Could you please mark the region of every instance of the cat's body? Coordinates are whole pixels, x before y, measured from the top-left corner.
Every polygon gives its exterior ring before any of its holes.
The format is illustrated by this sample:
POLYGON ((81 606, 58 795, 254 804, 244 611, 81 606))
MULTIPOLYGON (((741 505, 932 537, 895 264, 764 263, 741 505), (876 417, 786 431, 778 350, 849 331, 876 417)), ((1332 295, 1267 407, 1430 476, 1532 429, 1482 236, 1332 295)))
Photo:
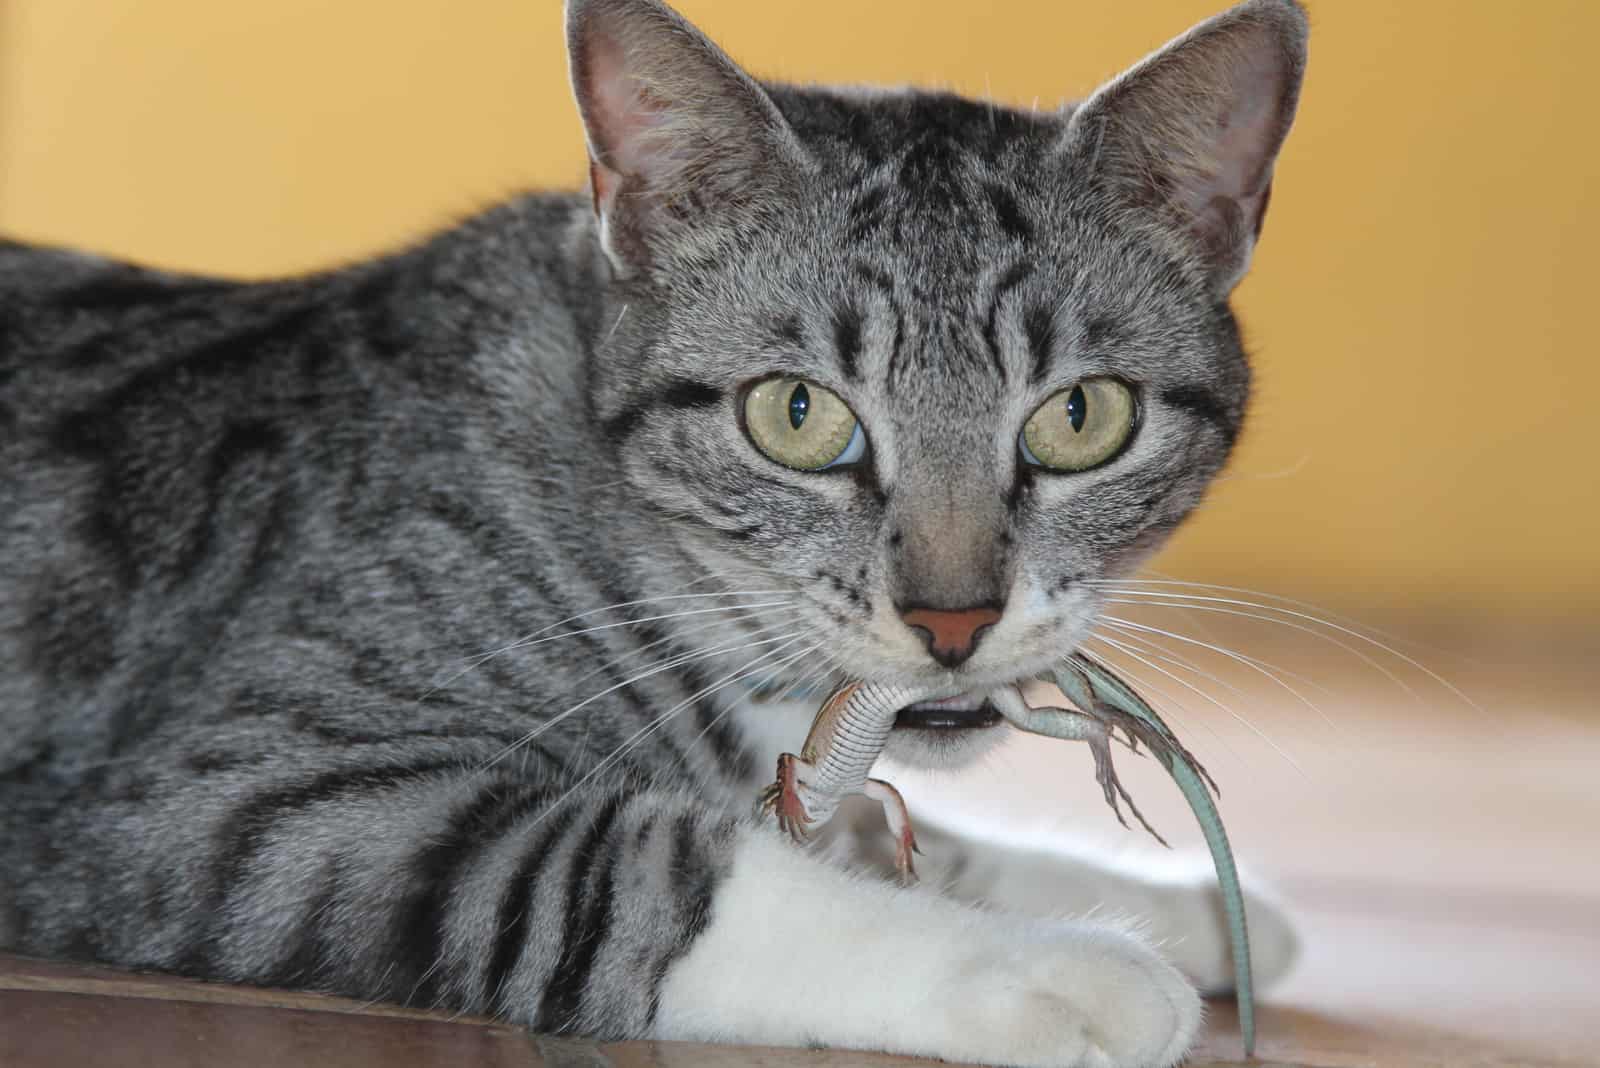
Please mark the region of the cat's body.
MULTIPOLYGON (((1029 675, 1080 639, 1092 621, 1093 593, 1079 580, 1126 570, 1191 508, 1236 435, 1248 381, 1225 296, 1245 264, 1297 83, 1303 23, 1288 4, 1257 2, 1178 55, 1191 83, 1223 59, 1288 57, 1241 191, 1211 190, 1195 210, 1216 223, 1193 248, 1157 230, 1161 213, 1093 177, 1140 154, 1116 141, 1139 92, 1102 93, 1091 152, 1072 117, 1027 115, 943 96, 758 89, 690 29, 645 0, 591 0, 570 12, 576 79, 596 160, 594 196, 527 196, 401 254, 323 276, 258 285, 169 277, 67 252, 0 246, 0 949, 495 1013, 542 1029, 864 1046, 1011 1063, 1168 1064, 1186 1048, 1199 1016, 1193 989, 1139 940, 1113 927, 972 911, 928 888, 901 890, 793 849, 748 815, 776 748, 798 746, 815 697, 754 703, 750 691, 874 674, 948 678, 952 693, 1029 675), (829 385, 852 405, 873 451, 846 470, 801 473, 771 462, 742 435, 744 389, 778 371, 829 385), (1140 422, 1121 458, 1077 475, 1042 474, 1017 460, 1017 429, 1051 392, 1097 373, 1140 383, 1140 422), (952 665, 896 616, 915 604, 950 611, 995 604, 1005 615, 952 665)), ((1184 970, 1205 984, 1226 976, 1212 898, 1197 886, 1145 887, 1122 875, 939 837, 929 864, 956 895, 1065 912, 1103 902, 1181 937, 1184 970)), ((1000 733, 900 731, 890 750, 913 762, 970 760, 1000 733)), ((1276 916, 1266 915, 1268 972, 1288 953, 1276 916)))

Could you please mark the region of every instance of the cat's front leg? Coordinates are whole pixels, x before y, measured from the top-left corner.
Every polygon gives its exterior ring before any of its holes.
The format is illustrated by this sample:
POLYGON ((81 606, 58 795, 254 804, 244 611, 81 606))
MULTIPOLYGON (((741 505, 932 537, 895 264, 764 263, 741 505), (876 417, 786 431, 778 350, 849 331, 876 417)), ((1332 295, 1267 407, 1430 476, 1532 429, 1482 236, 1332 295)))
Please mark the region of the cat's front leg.
POLYGON ((1105 923, 1055 921, 983 910, 951 900, 928 887, 895 887, 872 877, 847 873, 818 854, 793 847, 768 827, 743 829, 734 841, 730 867, 717 887, 706 927, 665 978, 655 1022, 658 1037, 732 1042, 873 1049, 989 1064, 1073 1066, 1163 1066, 1176 1064, 1191 1043, 1200 1022, 1200 999, 1180 974, 1137 937, 1105 923))
MULTIPOLYGON (((1088 854, 1046 849, 1023 849, 947 830, 924 818, 917 825, 924 856, 921 863, 925 879, 960 900, 983 903, 1032 916, 1051 917, 1094 914, 1129 918, 1190 981, 1207 994, 1231 993, 1234 976, 1221 898, 1211 865, 1203 860, 1157 875, 1088 854)), ((1299 942, 1287 912, 1278 900, 1248 879, 1244 885, 1256 982, 1264 988, 1285 975, 1297 957, 1299 942)), ((833 845, 835 852, 886 870, 892 867, 893 849, 881 817, 867 805, 851 807, 833 845)))

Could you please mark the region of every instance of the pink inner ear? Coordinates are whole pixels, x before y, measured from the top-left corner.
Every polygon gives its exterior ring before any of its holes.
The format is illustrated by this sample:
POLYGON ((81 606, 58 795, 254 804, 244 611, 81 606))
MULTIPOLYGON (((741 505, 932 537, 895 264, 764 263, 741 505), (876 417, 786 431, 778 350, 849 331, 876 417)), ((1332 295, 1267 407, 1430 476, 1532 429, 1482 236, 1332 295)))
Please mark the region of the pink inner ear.
POLYGON ((1241 68, 1233 72, 1230 96, 1231 107, 1221 116, 1215 149, 1217 168, 1210 188, 1194 198, 1200 204, 1206 204, 1216 195, 1243 201, 1260 194, 1267 181, 1276 138, 1285 74, 1273 55, 1247 54, 1236 58, 1241 68))
MULTIPOLYGON (((624 45, 610 34, 596 34, 587 54, 588 117, 602 172, 609 169, 613 177, 646 177, 650 170, 650 144, 662 126, 664 106, 645 91, 637 73, 630 69, 624 45)), ((596 197, 601 200, 600 179, 595 177, 596 197)))

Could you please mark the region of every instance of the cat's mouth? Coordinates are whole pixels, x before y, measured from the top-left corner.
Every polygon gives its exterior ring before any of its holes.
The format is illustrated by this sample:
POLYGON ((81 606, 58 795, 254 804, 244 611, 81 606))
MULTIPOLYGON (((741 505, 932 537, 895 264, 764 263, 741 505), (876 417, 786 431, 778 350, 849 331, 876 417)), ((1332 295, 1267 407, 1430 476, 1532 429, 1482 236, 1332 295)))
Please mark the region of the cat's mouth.
POLYGON ((992 727, 1002 721, 1001 713, 981 694, 961 694, 949 698, 915 703, 898 710, 894 726, 899 729, 936 730, 956 730, 992 727))

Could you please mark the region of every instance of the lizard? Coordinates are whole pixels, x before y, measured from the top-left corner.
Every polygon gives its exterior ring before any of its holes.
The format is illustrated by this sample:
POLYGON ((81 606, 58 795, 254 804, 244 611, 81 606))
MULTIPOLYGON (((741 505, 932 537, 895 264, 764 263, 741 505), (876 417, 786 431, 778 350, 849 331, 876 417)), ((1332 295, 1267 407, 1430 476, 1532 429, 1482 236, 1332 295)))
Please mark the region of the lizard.
MULTIPOLYGON (((1233 958, 1240 1025, 1246 1055, 1253 1055, 1255 1040, 1253 984, 1246 917, 1235 861, 1212 794, 1219 793, 1216 783, 1143 698, 1105 664, 1086 654, 1075 653, 1045 681, 1053 681, 1075 707, 1029 706, 1016 686, 996 687, 986 695, 1006 720, 1025 732, 1088 743, 1095 762, 1097 780, 1110 807, 1125 827, 1119 798, 1153 837, 1167 844, 1143 816, 1116 776, 1109 744, 1119 730, 1131 751, 1142 742, 1174 778, 1199 822, 1218 876, 1233 958)), ((824 702, 798 755, 786 753, 778 757, 777 778, 761 795, 757 812, 776 815, 780 827, 797 841, 804 841, 810 825, 828 820, 844 797, 858 792, 880 801, 897 842, 896 865, 903 882, 915 879, 912 856, 917 850, 908 810, 898 790, 885 781, 868 775, 887 739, 899 707, 947 695, 918 688, 853 682, 836 689, 824 702)))
POLYGON ((899 708, 934 695, 908 687, 847 683, 827 696, 798 754, 784 753, 778 757, 776 781, 764 790, 757 803, 758 814, 775 814, 779 827, 797 842, 804 842, 811 824, 827 822, 845 796, 860 793, 882 803, 891 833, 896 837, 896 866, 902 882, 915 881, 913 854, 919 852, 904 799, 894 785, 867 775, 886 742, 899 708))

